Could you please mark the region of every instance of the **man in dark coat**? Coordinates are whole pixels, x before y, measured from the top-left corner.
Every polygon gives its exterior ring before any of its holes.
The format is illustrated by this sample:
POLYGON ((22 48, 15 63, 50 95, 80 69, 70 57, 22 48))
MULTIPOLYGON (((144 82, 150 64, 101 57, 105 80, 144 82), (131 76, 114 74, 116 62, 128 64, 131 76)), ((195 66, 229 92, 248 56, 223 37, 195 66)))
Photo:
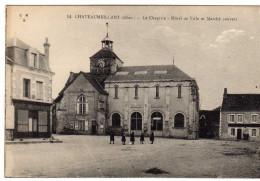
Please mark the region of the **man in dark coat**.
POLYGON ((114 136, 113 132, 111 132, 110 137, 110 145, 112 141, 114 145, 114 136))
POLYGON ((132 143, 133 146, 135 141, 134 133, 133 131, 130 137, 130 140, 132 143))
POLYGON ((152 132, 150 136, 150 139, 152 145, 154 141, 154 133, 152 132))
POLYGON ((143 144, 144 138, 144 133, 142 132, 140 136, 140 140, 141 144, 143 144))
POLYGON ((125 145, 126 139, 124 133, 122 136, 122 140, 121 140, 123 145, 125 145))

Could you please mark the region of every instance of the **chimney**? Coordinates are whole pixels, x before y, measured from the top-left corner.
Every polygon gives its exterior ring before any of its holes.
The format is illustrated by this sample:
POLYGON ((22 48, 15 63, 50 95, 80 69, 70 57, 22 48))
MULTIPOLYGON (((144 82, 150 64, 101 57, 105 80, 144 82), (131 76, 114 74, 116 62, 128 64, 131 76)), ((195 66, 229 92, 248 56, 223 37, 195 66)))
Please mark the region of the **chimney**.
POLYGON ((46 38, 46 42, 44 44, 44 53, 47 66, 49 67, 49 49, 50 45, 48 41, 48 38, 46 38))
POLYGON ((227 88, 224 88, 224 92, 223 97, 226 98, 227 98, 227 88))
POLYGON ((70 73, 69 81, 70 81, 71 83, 74 78, 74 74, 75 73, 71 72, 70 73))

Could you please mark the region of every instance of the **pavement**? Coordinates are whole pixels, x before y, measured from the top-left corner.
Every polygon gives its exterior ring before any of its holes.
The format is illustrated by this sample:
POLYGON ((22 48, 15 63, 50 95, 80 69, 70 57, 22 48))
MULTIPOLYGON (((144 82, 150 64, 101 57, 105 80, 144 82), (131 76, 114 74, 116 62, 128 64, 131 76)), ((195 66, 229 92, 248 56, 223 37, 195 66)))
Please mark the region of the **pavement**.
POLYGON ((51 138, 24 138, 22 139, 7 140, 6 139, 5 144, 9 145, 10 144, 30 144, 45 143, 61 143, 64 141, 56 139, 52 140, 49 139, 51 138))
POLYGON ((73 135, 54 135, 55 138, 64 142, 60 144, 19 144, 5 145, 5 177, 44 177, 42 178, 50 177, 54 178, 61 177, 85 177, 103 177, 107 178, 120 177, 143 177, 198 178, 260 178, 260 155, 258 151, 259 143, 255 142, 239 141, 226 141, 205 139, 195 140, 156 138, 154 144, 150 144, 149 138, 145 137, 145 143, 141 145, 137 137, 135 144, 131 145, 128 136, 126 145, 121 145, 121 137, 115 135, 115 144, 109 144, 109 136, 73 135))

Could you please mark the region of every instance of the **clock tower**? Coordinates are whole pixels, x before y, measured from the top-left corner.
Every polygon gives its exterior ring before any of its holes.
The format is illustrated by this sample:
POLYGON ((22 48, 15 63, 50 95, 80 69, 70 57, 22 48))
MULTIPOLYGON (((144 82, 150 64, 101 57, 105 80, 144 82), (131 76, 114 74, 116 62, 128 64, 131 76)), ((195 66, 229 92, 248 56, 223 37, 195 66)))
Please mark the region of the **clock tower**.
POLYGON ((108 75, 116 73, 119 67, 122 67, 123 63, 123 62, 113 51, 113 41, 109 38, 108 31, 108 23, 106 23, 107 27, 107 33, 105 38, 101 41, 102 47, 102 49, 100 50, 92 56, 90 58, 90 73, 94 75, 97 75, 101 77, 107 77, 108 75))

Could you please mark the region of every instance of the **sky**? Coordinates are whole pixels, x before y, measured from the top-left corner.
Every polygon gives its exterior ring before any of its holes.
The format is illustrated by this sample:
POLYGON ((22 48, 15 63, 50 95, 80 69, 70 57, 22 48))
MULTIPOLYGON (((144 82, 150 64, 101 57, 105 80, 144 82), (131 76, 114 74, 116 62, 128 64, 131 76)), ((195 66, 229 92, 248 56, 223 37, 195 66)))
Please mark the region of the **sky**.
POLYGON ((113 50, 124 62, 124 66, 141 65, 167 65, 173 63, 188 75, 196 79, 199 87, 200 99, 200 108, 208 110, 221 106, 224 88, 228 89, 228 93, 253 93, 260 94, 260 56, 259 52, 260 34, 260 7, 253 6, 162 6, 13 6, 7 8, 7 17, 6 38, 15 37, 44 53, 43 44, 47 36, 50 44, 50 67, 55 74, 53 78, 53 99, 55 99, 67 80, 70 72, 89 71, 89 58, 101 49, 101 40, 106 36, 107 30, 106 23, 109 23, 109 36, 114 42, 113 50), (120 19, 97 19, 75 18, 79 15, 102 15, 118 17, 120 19), (19 16, 25 17, 25 22, 19 16), (69 14, 73 18, 67 18, 69 14), (175 16, 175 20, 170 19, 175 16))

